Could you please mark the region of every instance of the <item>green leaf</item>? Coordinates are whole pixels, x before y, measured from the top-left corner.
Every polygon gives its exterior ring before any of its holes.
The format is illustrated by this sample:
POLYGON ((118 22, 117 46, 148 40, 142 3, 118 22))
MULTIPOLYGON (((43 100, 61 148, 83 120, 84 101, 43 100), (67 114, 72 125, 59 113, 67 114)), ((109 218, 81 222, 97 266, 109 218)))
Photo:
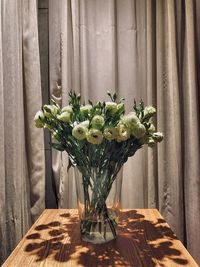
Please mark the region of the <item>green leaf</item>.
POLYGON ((88 100, 88 103, 92 106, 93 106, 93 102, 90 100, 88 100))
POLYGON ((113 95, 113 100, 116 101, 117 97, 116 91, 113 95))
POLYGON ((107 91, 107 95, 111 97, 111 95, 110 91, 107 91))
POLYGON ((52 98, 50 101, 52 104, 57 106, 57 104, 52 98))
POLYGON ((55 149, 59 151, 64 151, 65 150, 65 146, 61 145, 63 144, 57 143, 51 143, 51 146, 55 149))

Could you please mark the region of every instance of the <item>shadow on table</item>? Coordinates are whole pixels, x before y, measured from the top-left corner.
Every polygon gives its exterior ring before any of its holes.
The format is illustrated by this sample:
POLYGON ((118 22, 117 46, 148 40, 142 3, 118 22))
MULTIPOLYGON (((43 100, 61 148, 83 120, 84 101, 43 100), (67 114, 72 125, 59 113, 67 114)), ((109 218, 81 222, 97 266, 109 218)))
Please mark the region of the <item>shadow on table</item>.
POLYGON ((143 215, 138 213, 137 211, 131 210, 132 211, 123 212, 123 215, 118 227, 118 235, 117 239, 106 244, 100 245, 93 245, 80 240, 79 225, 77 218, 71 217, 69 213, 59 214, 62 219, 66 217, 66 224, 55 221, 48 224, 39 225, 35 228, 35 232, 25 237, 31 241, 26 247, 25 251, 31 254, 37 255, 37 261, 41 261, 49 257, 53 257, 53 259, 59 262, 66 262, 71 260, 77 264, 85 266, 135 266, 133 267, 146 266, 150 267, 157 266, 165 266, 161 263, 164 258, 168 259, 180 266, 188 264, 188 261, 182 257, 181 253, 178 249, 172 248, 173 240, 177 239, 176 235, 171 230, 166 224, 165 220, 159 219, 154 223, 145 219, 143 215), (47 231, 48 236, 48 240, 42 239, 43 231, 47 231))

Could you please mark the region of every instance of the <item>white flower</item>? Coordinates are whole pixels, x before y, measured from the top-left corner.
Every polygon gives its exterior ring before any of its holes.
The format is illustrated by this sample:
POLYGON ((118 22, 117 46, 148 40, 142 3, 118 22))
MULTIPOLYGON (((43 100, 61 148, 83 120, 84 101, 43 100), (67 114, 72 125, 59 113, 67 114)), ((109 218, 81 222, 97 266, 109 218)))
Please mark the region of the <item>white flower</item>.
POLYGON ((122 117, 122 119, 121 119, 123 123, 125 123, 128 127, 132 128, 133 127, 137 124, 141 122, 140 121, 135 112, 130 112, 130 113, 122 117))
POLYGON ((34 119, 35 123, 35 126, 38 128, 42 128, 43 126, 42 120, 44 119, 44 113, 42 111, 38 111, 35 115, 34 119))
POLYGON ((103 134, 106 139, 110 141, 115 139, 117 136, 117 129, 113 127, 109 126, 111 127, 108 127, 104 129, 104 133, 103 134))
POLYGON ((70 113, 66 111, 64 112, 59 115, 57 115, 57 119, 64 122, 70 122, 70 113))
POLYGON ((81 140, 85 139, 87 135, 88 129, 84 126, 80 124, 79 124, 75 126, 74 127, 72 131, 72 134, 76 139, 81 140))
POLYGON ((114 102, 106 102, 105 105, 105 111, 112 115, 114 115, 117 111, 117 104, 114 102))
POLYGON ((130 129, 123 124, 121 123, 117 125, 117 129, 118 133, 117 137, 117 141, 126 141, 129 137, 130 139, 130 133, 131 135, 130 129))
POLYGON ((96 115, 92 118, 92 122, 91 120, 92 124, 92 128, 99 129, 101 129, 104 125, 105 121, 103 117, 104 116, 96 115))
POLYGON ((145 135, 146 131, 146 129, 144 125, 140 123, 138 123, 133 126, 135 127, 132 127, 131 132, 131 133, 134 137, 138 138, 138 139, 143 137, 145 135))
POLYGON ((103 139, 103 135, 102 132, 97 129, 90 129, 87 135, 87 140, 89 143, 96 144, 98 145, 102 143, 103 139))
POLYGON ((66 106, 62 108, 62 112, 67 112, 72 113, 73 111, 72 107, 73 106, 69 105, 67 106, 66 106))
POLYGON ((86 120, 80 123, 80 125, 82 125, 86 127, 87 129, 89 126, 89 120, 86 120))
POLYGON ((92 105, 88 105, 90 104, 86 105, 80 107, 80 111, 82 115, 88 115, 88 114, 91 110, 92 109, 92 105))
POLYGON ((153 140, 157 142, 161 142, 163 139, 163 134, 161 132, 157 132, 153 134, 153 140))
POLYGON ((156 109, 152 106, 148 106, 144 108, 144 118, 150 118, 156 113, 156 109))

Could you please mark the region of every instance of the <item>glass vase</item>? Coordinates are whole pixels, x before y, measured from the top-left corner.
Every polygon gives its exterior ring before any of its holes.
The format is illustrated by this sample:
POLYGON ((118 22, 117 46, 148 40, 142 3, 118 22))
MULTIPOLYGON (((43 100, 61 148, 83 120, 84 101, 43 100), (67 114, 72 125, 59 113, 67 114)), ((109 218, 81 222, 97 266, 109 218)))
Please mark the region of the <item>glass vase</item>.
POLYGON ((75 169, 75 173, 76 187, 78 207, 80 222, 80 226, 81 236, 82 240, 96 244, 105 243, 112 240, 116 238, 117 234, 116 226, 117 227, 120 209, 121 196, 122 174, 121 170, 114 174, 109 172, 109 168, 104 169, 96 167, 84 168, 77 166, 75 169))

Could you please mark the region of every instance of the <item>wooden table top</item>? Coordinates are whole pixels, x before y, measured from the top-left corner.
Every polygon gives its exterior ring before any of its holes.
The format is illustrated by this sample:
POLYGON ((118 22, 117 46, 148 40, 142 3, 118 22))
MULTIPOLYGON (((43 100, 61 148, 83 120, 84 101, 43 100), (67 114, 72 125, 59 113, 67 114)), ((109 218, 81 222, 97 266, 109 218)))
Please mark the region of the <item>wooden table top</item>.
POLYGON ((120 266, 141 267, 139 266, 149 267, 158 266, 163 267, 167 266, 174 267, 178 266, 193 267, 199 267, 183 245, 177 238, 160 214, 157 209, 147 209, 123 210, 118 228, 118 235, 117 239, 103 245, 95 245, 85 242, 80 239, 79 224, 77 210, 61 209, 46 209, 24 237, 3 265, 3 267, 33 267, 70 266, 74 266, 99 267, 104 266, 109 267, 120 266))

